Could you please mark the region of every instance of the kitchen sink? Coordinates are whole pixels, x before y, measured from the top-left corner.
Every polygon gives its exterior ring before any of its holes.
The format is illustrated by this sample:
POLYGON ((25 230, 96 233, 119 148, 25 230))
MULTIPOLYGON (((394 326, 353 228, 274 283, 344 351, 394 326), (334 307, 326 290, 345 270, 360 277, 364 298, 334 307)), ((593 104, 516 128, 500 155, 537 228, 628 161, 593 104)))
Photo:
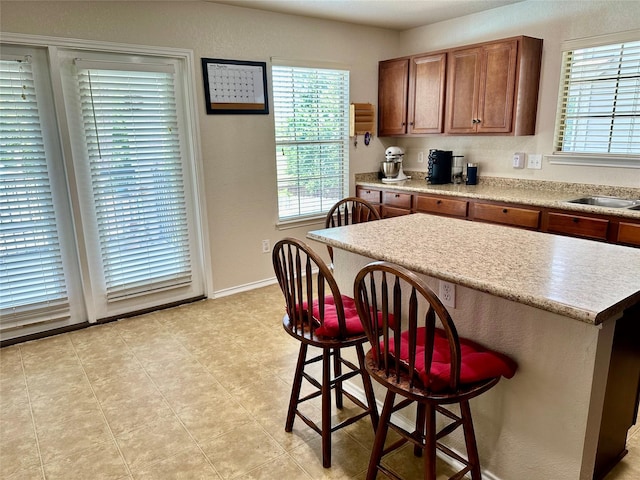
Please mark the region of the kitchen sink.
POLYGON ((577 199, 569 200, 568 203, 582 204, 612 208, 628 208, 636 210, 640 210, 640 199, 627 199, 615 197, 601 196, 585 196, 577 199))

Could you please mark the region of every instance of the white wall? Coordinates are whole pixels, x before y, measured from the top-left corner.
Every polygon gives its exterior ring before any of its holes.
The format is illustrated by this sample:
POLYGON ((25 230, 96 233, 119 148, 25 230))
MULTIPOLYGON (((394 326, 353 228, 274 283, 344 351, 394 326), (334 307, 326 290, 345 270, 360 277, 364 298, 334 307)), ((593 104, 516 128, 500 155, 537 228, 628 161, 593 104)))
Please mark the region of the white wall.
MULTIPOLYGON (((213 291, 218 292, 271 278, 273 274, 270 255, 261 253, 261 239, 269 239, 273 243, 285 236, 304 238, 310 227, 281 230, 276 229, 277 213, 274 130, 273 115, 206 115, 200 58, 206 57, 270 62, 271 57, 340 63, 351 66, 351 101, 377 103, 377 64, 380 59, 396 56, 399 33, 387 30, 271 13, 204 2, 12 2, 3 0, 1 6, 0 31, 7 32, 192 49, 194 53, 199 121, 213 276, 213 291)), ((351 174, 375 170, 384 151, 377 138, 366 148, 361 137, 358 149, 351 148, 351 174)), ((326 256, 326 247, 318 245, 319 251, 326 256)), ((322 228, 318 223, 311 228, 322 228)))
MULTIPOLYGON (((1 6, 0 31, 7 32, 192 49, 196 60, 195 73, 205 190, 213 283, 209 290, 218 292, 273 278, 270 256, 261 252, 261 239, 270 239, 272 243, 285 236, 304 237, 309 229, 319 228, 322 224, 285 230, 276 229, 277 211, 273 127, 273 115, 206 115, 199 58, 206 57, 270 62, 271 57, 342 63, 351 66, 351 101, 377 103, 377 64, 379 60, 521 34, 544 38, 543 64, 537 135, 529 137, 430 137, 407 140, 375 137, 371 145, 366 148, 361 137, 357 148, 350 147, 350 174, 377 170, 386 146, 401 143, 409 148, 408 168, 419 150, 433 148, 451 149, 481 163, 481 174, 633 186, 640 187, 640 170, 550 166, 545 163, 542 170, 512 170, 509 163, 513 152, 550 153, 554 125, 560 60, 559 45, 562 40, 636 28, 640 12, 640 1, 585 1, 531 0, 494 10, 400 33, 386 30, 194 1, 136 2, 31 2, 3 0, 1 6)), ((325 248, 317 245, 320 252, 325 254, 325 248)))
POLYGON ((465 155, 465 160, 480 162, 480 175, 636 187, 640 187, 640 169, 550 165, 545 158, 542 170, 515 170, 511 166, 512 153, 522 151, 530 153, 551 154, 553 149, 553 139, 561 62, 561 42, 566 40, 600 35, 640 28, 640 2, 633 0, 530 0, 523 2, 452 20, 409 30, 401 34, 400 56, 520 35, 526 35, 544 39, 536 135, 521 137, 434 136, 403 141, 408 156, 407 167, 416 169, 420 166, 417 162, 417 151, 433 148, 453 150, 455 154, 465 155))

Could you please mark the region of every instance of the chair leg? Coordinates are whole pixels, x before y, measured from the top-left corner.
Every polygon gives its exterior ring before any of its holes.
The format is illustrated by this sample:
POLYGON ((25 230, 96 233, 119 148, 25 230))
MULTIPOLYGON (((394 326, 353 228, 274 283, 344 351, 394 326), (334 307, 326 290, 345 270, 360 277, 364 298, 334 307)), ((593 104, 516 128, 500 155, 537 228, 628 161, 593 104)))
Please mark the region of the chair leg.
POLYGON ((425 443, 424 456, 425 480, 436 480, 436 411, 434 406, 426 403, 424 412, 426 421, 425 426, 425 443))
POLYGON ((302 374, 303 372, 306 359, 307 349, 308 348, 307 344, 301 343, 292 388, 289 405, 285 429, 286 432, 291 432, 293 428, 293 425, 297 409, 303 378, 302 374))
POLYGON ((377 428, 367 473, 366 480, 375 480, 377 475, 378 467, 380 464, 386 438, 388 432, 390 419, 393 411, 393 407, 396 394, 388 389, 386 395, 382 411, 377 428))
POLYGON ((379 418, 376 400, 372 384, 371 379, 365 368, 365 356, 362 344, 357 344, 356 349, 365 395, 370 412, 370 416, 375 434, 379 423, 379 418))
MULTIPOLYGON (((425 438, 425 421, 426 423, 425 411, 426 405, 419 403, 417 404, 416 419, 416 432, 422 440, 425 438)), ((414 455, 417 457, 421 457, 423 453, 423 446, 422 448, 414 444, 414 455)))
POLYGON ((323 348, 322 369, 321 412, 322 417, 321 422, 322 426, 321 429, 322 445, 323 467, 328 468, 331 466, 331 386, 330 382, 331 378, 330 372, 331 348, 323 348))
POLYGON ((462 416, 464 434, 468 460, 471 468, 471 476, 472 480, 481 480, 481 474, 479 457, 471 413, 469 402, 467 401, 460 402, 461 418, 462 416))
MULTIPOLYGON (((342 373, 341 351, 338 347, 333 350, 334 370, 334 378, 338 378, 342 373)), ((336 406, 339 410, 343 408, 343 385, 342 381, 336 381, 334 388, 335 388, 336 406)))

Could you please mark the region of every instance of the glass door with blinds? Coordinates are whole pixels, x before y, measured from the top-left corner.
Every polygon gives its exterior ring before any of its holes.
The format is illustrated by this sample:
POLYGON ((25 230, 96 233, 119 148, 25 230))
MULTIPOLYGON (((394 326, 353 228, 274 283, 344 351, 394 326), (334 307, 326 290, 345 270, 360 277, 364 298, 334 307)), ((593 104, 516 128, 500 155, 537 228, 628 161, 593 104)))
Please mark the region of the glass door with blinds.
POLYGON ((97 321, 204 296, 204 282, 200 226, 197 211, 193 132, 189 130, 186 69, 180 58, 106 53, 53 48, 37 48, 3 45, 0 69, 0 340, 4 340, 80 323, 97 321))
POLYGON ((92 288, 90 305, 98 319, 203 295, 202 265, 197 239, 193 169, 187 153, 189 149, 184 112, 182 65, 173 59, 63 50, 58 53, 73 155, 73 161, 87 258, 86 265, 92 288))
POLYGON ((83 321, 86 316, 80 292, 80 276, 76 259, 76 247, 59 142, 45 50, 34 48, 3 46, 0 58, 0 339, 32 334, 42 330, 59 328, 83 321))

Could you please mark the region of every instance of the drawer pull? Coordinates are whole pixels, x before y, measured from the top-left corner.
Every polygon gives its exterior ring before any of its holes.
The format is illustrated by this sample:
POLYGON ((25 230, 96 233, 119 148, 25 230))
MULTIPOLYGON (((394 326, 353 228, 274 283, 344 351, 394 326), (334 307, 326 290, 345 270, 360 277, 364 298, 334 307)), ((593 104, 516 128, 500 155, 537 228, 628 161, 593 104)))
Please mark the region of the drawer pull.
POLYGON ((443 202, 441 200, 437 200, 436 203, 438 205, 439 205, 443 202))
POLYGON ((399 198, 400 196, 400 194, 395 194, 395 198, 399 198))
POLYGON ((575 217, 573 217, 572 220, 573 223, 579 223, 579 218, 575 217))
POLYGON ((501 211, 506 214, 507 212, 508 214, 508 208, 507 210, 506 208, 501 211))

